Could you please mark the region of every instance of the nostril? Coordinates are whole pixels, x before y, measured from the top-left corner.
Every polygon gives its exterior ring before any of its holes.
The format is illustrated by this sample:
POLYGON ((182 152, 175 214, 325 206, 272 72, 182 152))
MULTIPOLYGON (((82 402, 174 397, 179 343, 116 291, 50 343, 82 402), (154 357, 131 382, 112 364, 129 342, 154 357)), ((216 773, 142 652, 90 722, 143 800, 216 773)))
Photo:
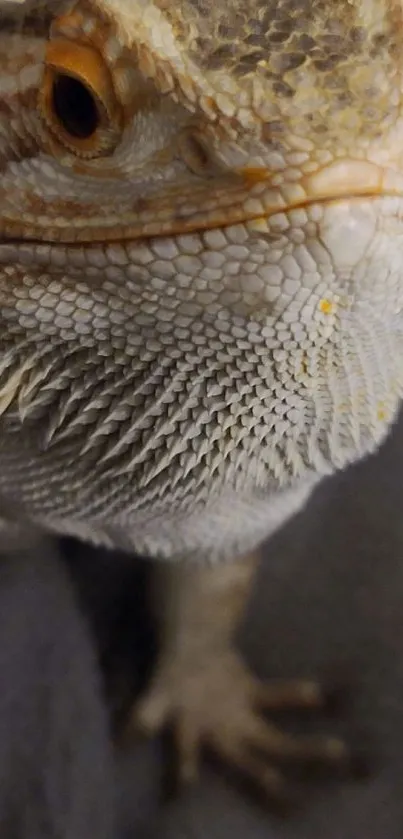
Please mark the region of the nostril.
POLYGON ((212 177, 217 174, 219 168, 205 139, 197 132, 193 130, 186 130, 180 135, 178 144, 179 148, 179 153, 185 164, 194 174, 203 177, 212 177))

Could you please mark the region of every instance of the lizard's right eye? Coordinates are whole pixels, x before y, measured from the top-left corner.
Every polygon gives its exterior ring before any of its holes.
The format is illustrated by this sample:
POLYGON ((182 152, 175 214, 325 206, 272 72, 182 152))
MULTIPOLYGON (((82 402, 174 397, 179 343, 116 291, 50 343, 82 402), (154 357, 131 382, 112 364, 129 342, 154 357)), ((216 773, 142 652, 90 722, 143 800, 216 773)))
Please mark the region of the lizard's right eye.
POLYGON ((48 44, 45 60, 45 68, 39 102, 42 115, 53 136, 60 144, 79 157, 92 158, 103 156, 111 152, 116 145, 121 135, 121 110, 114 91, 112 80, 109 70, 98 51, 86 45, 74 43, 64 39, 56 39, 48 44))
POLYGON ((83 82, 76 78, 67 74, 60 73, 54 75, 52 94, 52 103, 54 115, 63 129, 71 138, 82 139, 90 139, 95 133, 101 121, 101 117, 96 99, 92 93, 83 82))

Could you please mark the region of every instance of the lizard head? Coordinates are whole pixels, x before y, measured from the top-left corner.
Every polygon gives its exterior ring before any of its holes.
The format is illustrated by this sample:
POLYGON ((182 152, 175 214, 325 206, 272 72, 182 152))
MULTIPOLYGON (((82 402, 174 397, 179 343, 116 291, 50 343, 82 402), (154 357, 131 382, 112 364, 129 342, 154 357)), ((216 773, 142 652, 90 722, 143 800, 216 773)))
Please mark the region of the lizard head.
POLYGON ((258 457, 261 483, 271 474, 299 474, 307 464, 323 470, 325 462, 340 465, 376 443, 393 417, 403 388, 401 331, 403 298, 403 6, 401 0, 252 0, 96 0, 6 5, 0 16, 0 410, 12 429, 33 427, 42 452, 81 433, 80 451, 121 460, 121 472, 149 461, 148 483, 155 478, 156 463, 176 463, 176 475, 214 467, 217 451, 232 460, 258 457), (203 424, 209 427, 209 441, 194 442, 203 424))
POLYGON ((70 243, 121 242, 193 233, 257 221, 272 234, 268 219, 276 214, 345 199, 400 195, 403 191, 402 111, 402 56, 403 7, 400 0, 305 0, 235 0, 229 8, 212 0, 184 0, 173 4, 164 0, 99 0, 95 3, 54 2, 45 13, 42 2, 29 4, 20 35, 3 34, 3 62, 8 73, 3 79, 1 226, 2 236, 70 243), (11 92, 21 97, 12 103, 11 92))

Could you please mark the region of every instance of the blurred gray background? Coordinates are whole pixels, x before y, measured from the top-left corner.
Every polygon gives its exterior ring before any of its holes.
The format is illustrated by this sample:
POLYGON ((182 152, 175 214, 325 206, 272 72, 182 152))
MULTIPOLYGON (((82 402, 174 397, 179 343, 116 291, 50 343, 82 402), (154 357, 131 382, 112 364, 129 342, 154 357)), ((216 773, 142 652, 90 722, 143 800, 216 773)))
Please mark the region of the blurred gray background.
MULTIPOLYGON (((284 822, 256 808, 212 770, 206 769, 200 786, 164 808, 157 809, 161 757, 159 743, 139 744, 119 759, 118 774, 121 838, 178 839, 228 839, 235 835, 247 839, 396 839, 403 834, 403 539, 402 481, 403 472, 403 417, 379 454, 322 485, 305 510, 268 544, 242 640, 249 662, 262 675, 320 675, 350 684, 351 694, 341 720, 322 721, 324 725, 362 741, 372 756, 372 776, 362 782, 337 780, 297 785, 303 800, 303 809, 284 822)), ((102 606, 102 573, 92 591, 97 591, 98 606, 102 606)), ((103 580, 111 592, 107 568, 103 569, 103 580)), ((305 728, 313 724, 308 718, 305 728)))

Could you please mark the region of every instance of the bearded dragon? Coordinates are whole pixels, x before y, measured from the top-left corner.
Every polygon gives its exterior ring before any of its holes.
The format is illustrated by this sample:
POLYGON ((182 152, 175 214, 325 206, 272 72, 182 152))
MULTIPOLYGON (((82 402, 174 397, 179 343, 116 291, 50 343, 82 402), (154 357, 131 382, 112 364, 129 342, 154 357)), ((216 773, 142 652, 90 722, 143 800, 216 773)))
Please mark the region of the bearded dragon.
POLYGON ((395 420, 403 390, 403 233, 402 0, 252 0, 92 0, 15 3, 2 1, 0 26, 0 495, 5 502, 4 525, 23 530, 28 522, 44 530, 138 552, 156 560, 166 576, 159 609, 165 641, 155 675, 133 718, 151 733, 175 719, 183 779, 195 777, 203 744, 256 780, 270 796, 282 793, 286 781, 275 765, 277 757, 346 760, 349 748, 335 737, 295 739, 264 721, 259 710, 289 705, 321 706, 324 690, 312 681, 260 684, 234 649, 232 638, 249 591, 261 543, 303 506, 320 479, 377 449, 395 420))

